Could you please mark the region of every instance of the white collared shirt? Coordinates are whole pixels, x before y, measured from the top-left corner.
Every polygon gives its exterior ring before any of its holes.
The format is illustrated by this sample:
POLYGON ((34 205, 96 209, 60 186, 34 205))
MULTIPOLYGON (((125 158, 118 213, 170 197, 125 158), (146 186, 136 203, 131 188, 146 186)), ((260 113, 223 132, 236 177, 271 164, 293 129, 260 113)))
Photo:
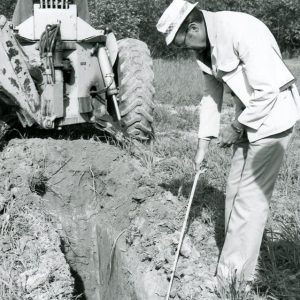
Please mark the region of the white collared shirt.
POLYGON ((236 119, 247 127, 247 133, 250 141, 254 141, 286 130, 292 127, 300 117, 300 97, 294 85, 293 89, 293 93, 289 90, 280 93, 279 89, 275 83, 273 66, 271 51, 275 51, 280 54, 279 48, 275 39, 267 27, 260 21, 252 16, 243 13, 226 11, 213 13, 212 12, 202 11, 205 19, 211 50, 212 69, 205 65, 200 60, 198 63, 202 70, 204 75, 204 95, 201 100, 199 109, 200 119, 198 137, 203 139, 218 137, 220 126, 220 115, 222 107, 223 89, 222 77, 225 73, 233 71, 238 65, 243 64, 249 84, 253 88, 255 97, 245 109, 240 101, 236 98, 236 119))

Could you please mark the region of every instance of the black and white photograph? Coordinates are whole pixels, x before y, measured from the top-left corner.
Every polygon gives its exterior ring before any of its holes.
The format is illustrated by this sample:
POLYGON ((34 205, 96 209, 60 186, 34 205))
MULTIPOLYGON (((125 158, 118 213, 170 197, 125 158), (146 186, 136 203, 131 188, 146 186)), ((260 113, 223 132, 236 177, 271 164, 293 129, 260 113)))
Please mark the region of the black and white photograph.
POLYGON ((300 300, 300 0, 0 0, 0 300, 300 300))

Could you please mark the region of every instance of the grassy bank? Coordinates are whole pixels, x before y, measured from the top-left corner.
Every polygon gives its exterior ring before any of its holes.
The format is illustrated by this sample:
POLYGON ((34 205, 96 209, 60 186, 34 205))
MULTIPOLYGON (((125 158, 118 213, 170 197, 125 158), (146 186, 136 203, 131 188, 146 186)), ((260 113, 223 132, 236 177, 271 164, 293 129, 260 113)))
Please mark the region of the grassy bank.
MULTIPOLYGON (((196 149, 198 121, 197 106, 201 98, 202 90, 202 77, 196 64, 190 61, 170 61, 156 60, 154 66, 156 79, 157 105, 155 119, 155 124, 157 139, 152 150, 153 158, 149 153, 145 160, 153 171, 160 174, 162 185, 169 189, 173 194, 188 197, 194 173, 192 167, 192 160, 196 149), (153 157, 155 156, 160 157, 157 162, 153 157)), ((272 213, 266 231, 261 253, 259 276, 255 293, 250 295, 246 299, 300 299, 300 207, 299 202, 300 194, 299 190, 300 182, 300 126, 298 125, 278 178, 271 206, 272 213)), ((198 245, 208 268, 213 270, 215 261, 212 257, 212 253, 218 254, 223 241, 223 219, 226 178, 229 170, 231 149, 220 149, 215 140, 211 146, 207 161, 208 172, 201 180, 196 192, 195 201, 191 215, 191 222, 198 222, 204 232, 204 240, 208 242, 212 236, 216 243, 205 242, 198 245)), ((230 95, 226 93, 222 119, 222 125, 228 124, 233 113, 233 106, 230 95)), ((297 85, 300 89, 300 61, 295 59, 285 61, 298 80, 297 85)), ((224 299, 245 299, 234 296, 223 296, 224 299)))

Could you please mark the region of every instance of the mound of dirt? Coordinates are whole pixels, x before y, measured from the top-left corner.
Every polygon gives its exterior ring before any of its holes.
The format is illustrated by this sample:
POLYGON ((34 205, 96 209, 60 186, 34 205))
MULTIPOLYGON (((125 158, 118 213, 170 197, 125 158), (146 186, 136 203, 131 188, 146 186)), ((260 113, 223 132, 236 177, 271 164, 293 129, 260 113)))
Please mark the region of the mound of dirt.
POLYGON ((28 180, 35 162, 29 162, 30 158, 26 159, 27 153, 26 145, 14 151, 14 142, 1 155, 0 162, 1 169, 0 178, 0 264, 0 299, 22 299, 45 300, 52 299, 67 300, 72 298, 74 287, 74 280, 71 275, 69 267, 61 250, 60 234, 56 227, 51 221, 52 217, 44 208, 43 204, 40 197, 32 193, 29 187, 28 180))
MULTIPOLYGON (((2 153, 1 166, 0 194, 4 196, 1 219, 1 237, 0 262, 14 260, 14 265, 6 265, 1 269, 1 282, 6 280, 7 295, 17 294, 20 299, 69 299, 76 295, 77 299, 100 300, 136 299, 145 300, 163 299, 166 295, 169 279, 187 203, 185 199, 175 196, 161 186, 159 180, 149 173, 142 162, 117 147, 89 140, 70 141, 46 139, 11 140, 2 153), (14 245, 18 244, 17 248, 10 247, 11 243, 4 240, 14 232, 14 245), (9 279, 4 277, 9 267, 12 272, 9 279), (11 218, 15 212, 19 217, 11 218), (17 256, 15 249, 19 251, 17 256)), ((172 299, 210 299, 209 286, 210 277, 212 273, 201 253, 201 243, 215 243, 213 237, 207 241, 207 228, 198 222, 192 222, 189 229, 189 235, 185 238, 172 295, 172 299)), ((212 257, 217 257, 217 253, 212 253, 212 257)))

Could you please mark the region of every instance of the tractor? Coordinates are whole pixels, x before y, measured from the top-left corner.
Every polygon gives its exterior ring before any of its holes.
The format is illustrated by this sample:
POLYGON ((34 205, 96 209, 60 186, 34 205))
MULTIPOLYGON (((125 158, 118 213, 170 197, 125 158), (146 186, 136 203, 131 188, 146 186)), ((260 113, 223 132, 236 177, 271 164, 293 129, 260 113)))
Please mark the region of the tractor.
POLYGON ((141 141, 149 141, 153 136, 153 100, 155 91, 153 85, 154 77, 150 52, 146 44, 140 40, 129 38, 118 40, 112 30, 105 27, 97 29, 91 26, 89 21, 87 0, 43 0, 39 1, 27 0, 18 0, 12 21, 8 20, 5 16, 0 16, 0 138, 17 122, 21 123, 23 127, 36 127, 44 129, 59 130, 66 126, 72 126, 86 123, 115 135, 126 135, 141 141))

